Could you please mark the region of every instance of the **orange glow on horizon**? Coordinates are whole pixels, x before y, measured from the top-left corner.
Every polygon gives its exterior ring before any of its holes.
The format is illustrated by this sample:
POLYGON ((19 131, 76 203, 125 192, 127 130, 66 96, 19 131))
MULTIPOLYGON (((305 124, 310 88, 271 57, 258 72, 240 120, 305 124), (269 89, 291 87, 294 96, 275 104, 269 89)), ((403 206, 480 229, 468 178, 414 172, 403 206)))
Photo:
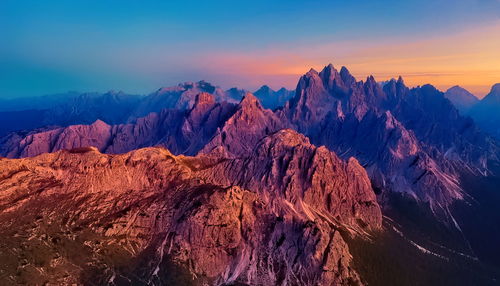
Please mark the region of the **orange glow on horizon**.
POLYGON ((275 86, 295 87, 299 77, 312 67, 319 71, 330 62, 338 69, 345 65, 358 80, 363 80, 371 74, 379 81, 402 76, 408 86, 415 86, 429 83, 444 91, 453 85, 460 85, 479 97, 486 95, 493 84, 500 82, 500 38, 493 35, 500 35, 500 20, 485 26, 445 36, 426 39, 398 38, 375 41, 366 41, 362 40, 330 43, 331 44, 313 44, 304 47, 278 48, 263 50, 257 52, 213 54, 201 59, 200 63, 205 63, 208 69, 213 68, 215 73, 235 76, 235 85, 241 85, 242 81, 253 84, 269 84, 275 86))

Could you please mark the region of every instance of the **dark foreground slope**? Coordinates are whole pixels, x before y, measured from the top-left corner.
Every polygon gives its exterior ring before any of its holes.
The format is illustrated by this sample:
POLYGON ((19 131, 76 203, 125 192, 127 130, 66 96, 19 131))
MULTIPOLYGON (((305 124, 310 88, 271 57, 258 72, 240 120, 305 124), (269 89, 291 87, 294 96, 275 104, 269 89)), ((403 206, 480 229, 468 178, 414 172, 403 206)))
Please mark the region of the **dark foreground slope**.
POLYGON ((384 216, 383 230, 374 234, 372 241, 356 239, 347 241, 354 257, 355 267, 368 285, 498 285, 500 280, 500 214, 497 209, 500 204, 500 176, 477 177, 468 175, 462 179, 465 192, 470 195, 464 200, 455 201, 450 207, 450 212, 455 220, 451 222, 430 212, 428 206, 397 194, 392 194, 387 205, 383 210, 384 216))

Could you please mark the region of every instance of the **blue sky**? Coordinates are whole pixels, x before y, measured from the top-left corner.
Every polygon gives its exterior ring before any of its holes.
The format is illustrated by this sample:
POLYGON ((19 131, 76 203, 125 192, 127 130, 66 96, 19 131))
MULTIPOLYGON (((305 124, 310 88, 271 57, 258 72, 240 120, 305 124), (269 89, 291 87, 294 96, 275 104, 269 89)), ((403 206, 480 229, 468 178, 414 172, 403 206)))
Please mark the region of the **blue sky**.
POLYGON ((443 88, 456 82, 480 93, 493 83, 500 81, 499 70, 492 63, 500 62, 499 55, 495 56, 500 30, 500 0, 374 1, 189 1, 23 1, 1 0, 0 5, 0 97, 30 96, 68 91, 106 91, 112 89, 135 93, 148 93, 162 86, 172 85, 179 82, 205 79, 227 88, 234 86, 251 89, 267 83, 276 88, 283 86, 293 88, 300 74, 312 67, 318 68, 331 62, 335 65, 346 65, 358 78, 373 73, 380 80, 401 74, 416 84, 431 82, 443 88), (471 75, 477 79, 468 82, 471 75))

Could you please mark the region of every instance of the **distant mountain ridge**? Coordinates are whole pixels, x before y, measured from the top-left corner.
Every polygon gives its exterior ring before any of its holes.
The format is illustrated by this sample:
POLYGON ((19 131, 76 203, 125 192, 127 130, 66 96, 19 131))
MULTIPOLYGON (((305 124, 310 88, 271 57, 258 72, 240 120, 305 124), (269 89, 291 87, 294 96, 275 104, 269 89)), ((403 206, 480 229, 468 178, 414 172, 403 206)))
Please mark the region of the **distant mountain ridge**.
MULTIPOLYGON (((90 125, 79 125, 27 133, 14 133, 2 139, 0 145, 1 155, 9 157, 31 157, 42 153, 91 145, 106 153, 121 153, 148 146, 164 146, 176 154, 194 155, 217 147, 228 156, 238 156, 251 150, 262 137, 284 128, 292 128, 309 137, 314 144, 324 145, 344 158, 357 157, 368 172, 376 189, 403 192, 438 208, 464 196, 460 187, 459 173, 465 170, 475 173, 488 173, 490 161, 498 161, 499 156, 498 145, 494 140, 479 131, 472 120, 460 115, 443 93, 429 85, 412 89, 406 88, 402 78, 391 80, 381 87, 371 75, 365 82, 356 80, 344 66, 338 71, 330 64, 318 73, 313 69, 301 77, 293 96, 285 103, 284 107, 273 112, 264 108, 257 97, 247 92, 237 105, 234 94, 244 93, 234 88, 230 99, 223 90, 205 82, 187 83, 171 88, 163 88, 137 102, 135 110, 121 113, 115 112, 124 120, 128 113, 128 123, 111 125, 99 120, 90 125), (135 118, 143 113, 147 116, 135 118)), ((275 92, 265 86, 257 91, 265 98, 276 97, 275 92)), ((101 101, 119 106, 117 98, 127 98, 123 96, 107 95, 110 99, 101 101)))
MULTIPOLYGON (((47 126, 56 126, 63 127, 78 124, 90 124, 97 120, 101 120, 109 124, 117 124, 131 122, 138 118, 146 116, 153 112, 160 112, 164 109, 189 109, 194 105, 197 95, 202 92, 213 94, 217 102, 227 102, 237 104, 248 91, 236 88, 225 90, 204 81, 198 82, 187 82, 171 87, 165 87, 145 96, 127 94, 123 92, 110 91, 106 93, 82 93, 72 92, 65 94, 60 94, 29 98, 20 98, 0 101, 0 123, 4 123, 0 128, 0 137, 12 131, 30 130, 47 126)), ((293 92, 283 88, 276 92, 258 93, 259 99, 265 103, 267 108, 273 109, 282 106, 293 92)))
MULTIPOLYGON (((331 63, 319 72, 313 69, 300 77, 295 91, 274 91, 266 85, 253 94, 237 88, 225 91, 204 81, 160 89, 147 96, 131 96, 115 92, 102 95, 80 95, 47 114, 32 114, 63 123, 9 133, 0 139, 0 158, 0 194, 0 225, 16 227, 3 227, 0 236, 9 238, 0 255, 14 272, 8 277, 13 284, 28 276, 34 281, 50 281, 56 284, 88 283, 182 284, 307 285, 387 285, 377 272, 395 269, 411 272, 406 283, 469 285, 494 285, 500 278, 500 249, 494 242, 500 239, 497 187, 500 180, 500 146, 497 140, 481 130, 472 118, 463 115, 446 95, 430 85, 408 88, 401 77, 380 84, 373 76, 358 81, 344 66, 338 71, 331 63), (39 250, 55 257, 32 257, 39 250), (422 273, 434 273, 429 277, 420 277, 422 273), (79 254, 65 253, 74 248, 79 254)), ((489 103, 497 102, 500 85, 486 98, 489 103)))
POLYGON ((480 126, 486 131, 500 139, 500 83, 496 83, 491 89, 491 90, 482 100, 472 107, 469 113, 480 126))
POLYGON ((459 86, 454 86, 450 88, 444 93, 445 97, 449 99, 462 114, 466 115, 471 108, 479 102, 479 99, 471 93, 465 89, 459 86))
POLYGON ((267 86, 268 85, 264 85, 254 92, 254 94, 261 102, 264 107, 270 109, 275 109, 284 105, 296 92, 288 90, 283 87, 276 91, 267 86))
POLYGON ((314 70, 309 71, 300 79, 295 96, 285 106, 282 117, 288 118, 298 131, 310 137, 313 143, 327 146, 338 154, 356 157, 367 169, 375 185, 382 189, 388 188, 406 192, 436 206, 449 203, 451 200, 462 197, 459 184, 458 169, 473 169, 482 172, 489 168, 485 165, 488 160, 498 161, 498 145, 494 140, 478 131, 471 120, 460 116, 458 112, 442 94, 430 85, 408 90, 401 78, 391 81, 382 88, 371 76, 365 81, 357 82, 344 66, 339 72, 330 64, 319 73, 314 70))

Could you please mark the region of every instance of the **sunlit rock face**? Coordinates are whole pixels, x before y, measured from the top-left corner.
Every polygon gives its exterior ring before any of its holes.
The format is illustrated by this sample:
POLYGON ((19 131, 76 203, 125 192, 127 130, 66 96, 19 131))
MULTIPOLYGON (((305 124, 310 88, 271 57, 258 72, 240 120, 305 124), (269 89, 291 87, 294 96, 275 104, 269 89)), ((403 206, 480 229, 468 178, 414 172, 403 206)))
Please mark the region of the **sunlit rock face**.
POLYGON ((145 148, 121 155, 106 155, 93 148, 80 148, 23 159, 0 159, 0 213, 1 237, 11 238, 1 245, 0 259, 15 273, 7 276, 10 284, 24 280, 61 284, 81 283, 108 284, 149 284, 158 285, 186 283, 194 285, 240 283, 254 285, 335 285, 361 282, 358 274, 352 267, 352 258, 345 240, 346 236, 365 237, 367 232, 380 229, 382 217, 367 174, 355 159, 344 161, 323 147, 315 147, 303 136, 291 130, 283 130, 264 137, 251 152, 243 153, 237 158, 223 156, 222 152, 205 153, 196 157, 176 156, 163 148, 145 148))
POLYGON ((148 95, 132 95, 119 91, 111 91, 104 93, 89 92, 85 93, 70 92, 63 94, 58 94, 28 98, 20 98, 5 100, 0 99, 0 136, 4 136, 11 132, 31 130, 48 126, 57 127, 65 127, 71 125, 87 125, 99 120, 111 125, 114 125, 133 122, 138 118, 144 117, 151 113, 159 113, 165 109, 189 110, 194 106, 198 93, 210 93, 216 102, 227 102, 237 104, 245 94, 244 90, 233 88, 226 91, 205 81, 198 82, 187 82, 169 87, 163 87, 148 95))
POLYGON ((219 151, 223 150, 227 156, 238 156, 252 151, 255 146, 263 137, 286 127, 287 123, 281 120, 270 110, 263 108, 260 102, 254 95, 247 93, 238 105, 235 111, 223 124, 217 131, 212 139, 205 146, 201 151, 202 153, 211 152, 215 149, 219 151))
MULTIPOLYGON (((481 132, 470 118, 462 116, 444 94, 429 85, 408 89, 401 78, 381 84, 369 76, 365 82, 356 80, 345 67, 338 71, 330 64, 320 72, 311 70, 300 78, 294 95, 284 106, 273 111, 264 107, 256 96, 237 89, 223 90, 205 82, 187 83, 174 87, 161 89, 142 100, 132 118, 149 111, 156 111, 122 124, 110 125, 99 120, 89 125, 77 125, 60 128, 49 127, 33 131, 12 133, 0 140, 0 155, 11 158, 28 157, 64 149, 93 146, 103 153, 122 153, 147 146, 162 146, 177 154, 194 155, 198 153, 221 152, 228 157, 237 157, 251 152, 263 137, 285 128, 291 128, 305 135, 315 144, 325 146, 346 160, 354 156, 367 171, 376 190, 405 193, 420 201, 429 202, 433 208, 444 206, 464 197, 459 178, 459 173, 489 174, 491 162, 498 162, 498 145, 495 140, 481 132)), ((265 86, 258 90, 262 97, 274 91, 265 86)))
MULTIPOLYGON (((361 285, 364 281, 355 267, 353 240, 360 239, 370 244, 373 238, 392 230, 407 243, 407 238, 396 220, 386 217, 395 228, 382 227, 381 206, 396 209, 401 206, 391 205, 395 194, 428 211, 443 227, 458 231, 469 252, 473 252, 451 210, 458 203, 471 202, 460 176, 478 177, 490 175, 499 160, 498 142, 478 129, 471 118, 463 117, 447 96, 430 85, 409 89, 400 77, 380 84, 372 77, 358 82, 344 66, 339 72, 330 64, 320 72, 312 70, 301 77, 294 92, 273 91, 265 85, 254 94, 235 88, 225 91, 206 82, 188 83, 160 90, 135 102, 132 111, 119 108, 106 119, 65 126, 49 126, 11 133, 0 140, 0 165, 0 259, 7 283, 60 284, 209 285, 361 285), (282 107, 278 106, 285 96, 289 98, 282 107)), ((105 97, 77 97, 73 120, 100 118, 99 112, 114 105, 127 107, 122 95, 113 93, 105 97), (93 106, 102 100, 103 106, 93 106)), ((493 102, 498 88, 494 88, 487 100, 493 102)), ((409 243, 427 256, 428 249, 409 243)), ((56 117, 72 109, 63 107, 56 117)))
POLYGON ((470 118, 462 117, 449 100, 440 92, 430 85, 411 89, 406 87, 402 79, 392 80, 382 85, 376 82, 373 77, 368 77, 366 82, 356 81, 344 66, 339 72, 330 64, 318 73, 313 69, 301 77, 297 86, 296 94, 285 106, 283 110, 277 111, 278 116, 288 121, 291 127, 308 136, 313 143, 326 146, 344 158, 356 157, 367 170, 374 185, 378 189, 406 193, 421 201, 430 202, 432 207, 440 207, 463 197, 458 174, 464 171, 484 174, 489 172, 488 162, 498 161, 499 148, 496 142, 478 129, 470 118))
POLYGON ((76 125, 46 130, 36 130, 26 133, 13 133, 1 139, 1 155, 11 158, 36 156, 43 153, 88 146, 93 146, 102 152, 111 153, 124 153, 138 148, 150 146, 164 146, 176 154, 196 154, 213 136, 216 131, 235 110, 236 105, 225 102, 216 103, 213 94, 201 93, 197 96, 192 108, 187 110, 171 109, 164 109, 158 113, 154 112, 131 123, 115 125, 109 125, 99 119, 91 125, 76 125))
MULTIPOLYGON (((472 119, 462 116, 444 94, 429 85, 408 89, 401 78, 380 84, 371 76, 364 81, 357 81, 344 66, 338 71, 331 63, 320 72, 312 69, 300 78, 293 96, 281 107, 273 111, 264 107, 258 97, 235 88, 225 91, 206 82, 186 83, 174 87, 164 88, 142 99, 129 116, 128 123, 111 125, 100 120, 88 125, 73 125, 66 127, 50 127, 24 132, 12 133, 0 140, 0 155, 11 158, 35 156, 42 153, 87 146, 93 146, 103 153, 123 153, 139 148, 151 146, 163 146, 175 154, 194 155, 198 153, 221 152, 228 157, 236 157, 250 152, 263 137, 285 128, 291 128, 305 135, 315 144, 325 146, 346 160, 354 156, 367 171, 376 190, 405 193, 420 201, 429 202, 433 208, 447 205, 464 196, 459 177, 463 171, 485 176, 491 172, 490 164, 498 162, 498 143, 478 129, 472 119)), ((275 92, 265 86, 256 92, 263 100, 275 92)), ((495 87, 485 100, 494 101, 495 87)), ((121 97, 116 94, 109 96, 111 103, 121 97)))

